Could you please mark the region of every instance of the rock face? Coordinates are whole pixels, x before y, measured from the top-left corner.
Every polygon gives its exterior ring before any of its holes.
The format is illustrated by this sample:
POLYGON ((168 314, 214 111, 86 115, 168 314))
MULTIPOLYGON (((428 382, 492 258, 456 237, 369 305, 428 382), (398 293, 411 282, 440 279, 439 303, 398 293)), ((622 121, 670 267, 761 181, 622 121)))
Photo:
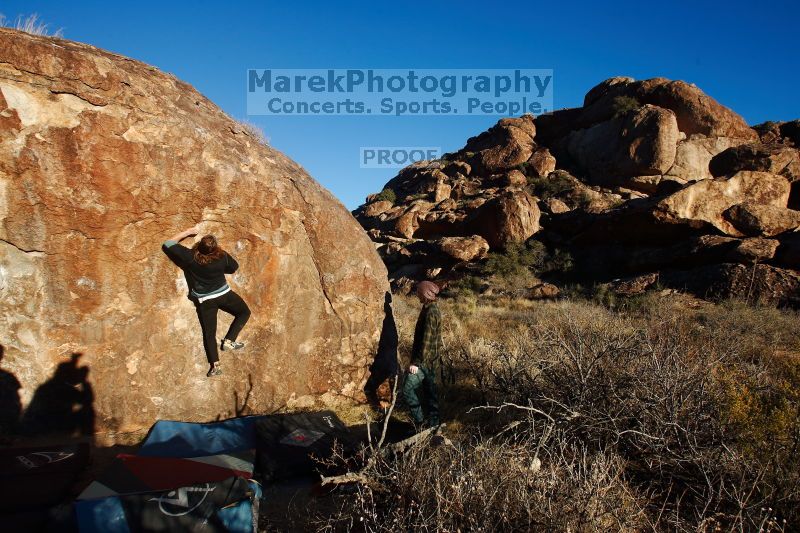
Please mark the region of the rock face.
POLYGON ((758 264, 751 267, 739 264, 716 264, 708 265, 685 271, 662 273, 660 281, 670 286, 705 296, 718 298, 735 297, 743 298, 750 302, 768 305, 798 305, 797 299, 800 289, 800 275, 797 271, 784 269, 764 264, 758 264))
POLYGON ((444 237, 437 243, 440 247, 442 252, 454 260, 467 262, 482 258, 489 252, 489 244, 484 238, 478 235, 468 237, 444 237))
POLYGON ((491 247, 496 249, 504 247, 510 243, 523 242, 530 237, 540 229, 539 222, 540 212, 537 206, 536 199, 526 192, 516 192, 510 191, 485 203, 474 213, 474 217, 468 221, 474 232, 484 237, 491 247))
POLYGON ((772 237, 800 227, 800 212, 783 207, 766 204, 761 204, 751 201, 747 201, 736 205, 727 210, 724 215, 733 225, 736 229, 747 235, 772 237))
POLYGON ((670 110, 675 114, 679 130, 688 137, 694 134, 712 137, 728 137, 755 140, 756 134, 739 115, 718 103, 695 86, 679 80, 674 81, 663 78, 654 78, 640 81, 619 77, 607 80, 590 90, 584 100, 584 105, 579 122, 584 123, 600 117, 607 117, 614 113, 614 99, 621 96, 634 99, 641 104, 647 104, 670 110))
POLYGON ((533 139, 535 132, 532 117, 526 116, 517 119, 511 118, 501 120, 492 128, 478 136, 469 139, 463 151, 475 154, 470 157, 472 167, 489 173, 513 167, 527 161, 532 154, 535 146, 533 139))
POLYGON ((741 171, 726 179, 704 180, 692 184, 671 195, 659 202, 655 209, 656 220, 678 224, 687 224, 698 228, 703 224, 709 224, 725 234, 738 237, 743 235, 723 214, 734 205, 749 201, 754 204, 779 208, 787 206, 790 191, 789 182, 781 176, 763 172, 741 171))
POLYGON ((662 174, 672 167, 675 159, 676 146, 679 139, 679 133, 674 113, 668 110, 647 105, 634 112, 600 123, 589 128, 575 131, 567 137, 566 144, 569 155, 581 171, 598 183, 607 183, 615 179, 643 175, 662 174))
POLYGON ((397 200, 391 209, 368 204, 353 212, 368 229, 388 267, 394 288, 409 288, 416 277, 434 273, 444 280, 483 273, 483 253, 459 255, 449 255, 440 249, 443 239, 468 239, 478 234, 487 240, 491 253, 514 253, 510 243, 525 241, 555 259, 540 264, 571 264, 570 272, 533 272, 537 276, 585 284, 610 282, 622 294, 635 294, 654 284, 706 295, 753 297, 779 303, 796 302, 794 269, 800 269, 800 240, 795 232, 800 221, 800 120, 749 127, 744 119, 689 83, 658 78, 640 81, 619 76, 600 83, 586 94, 583 107, 556 111, 548 115, 502 119, 489 130, 469 139, 463 148, 439 160, 416 163, 404 169, 385 185, 396 193, 397 200), (745 270, 758 265, 752 288, 743 282, 745 270), (767 286, 775 280, 777 289, 771 293, 767 286))
MULTIPOLYGON (((160 418, 200 421, 349 395, 358 389, 379 334, 387 272, 369 239, 345 208, 294 162, 262 143, 190 86, 147 65, 82 44, 0 29, 0 334, 4 351, 3 368, 18 377, 23 406, 37 402, 44 383, 65 369, 82 378, 97 433, 120 432, 143 428, 160 418), (200 221, 242 265, 230 283, 247 300, 253 314, 241 337, 248 345, 243 355, 220 354, 225 375, 209 380, 197 318, 181 272, 159 250, 163 239, 200 221)), ((231 319, 221 313, 219 338, 231 319)), ((374 206, 374 214, 387 206, 374 206)))
POLYGON ((760 143, 750 143, 742 145, 734 146, 716 154, 709 162, 708 167, 711 174, 715 176, 725 176, 742 170, 763 171, 783 175, 792 182, 800 180, 800 151, 789 146, 778 144, 765 145, 760 143))
POLYGON ((714 174, 709 167, 713 158, 718 154, 733 146, 737 146, 742 140, 725 137, 707 137, 698 136, 678 142, 673 165, 664 174, 683 183, 708 179, 717 176, 730 175, 739 170, 767 170, 769 169, 746 168, 738 168, 729 172, 714 174))

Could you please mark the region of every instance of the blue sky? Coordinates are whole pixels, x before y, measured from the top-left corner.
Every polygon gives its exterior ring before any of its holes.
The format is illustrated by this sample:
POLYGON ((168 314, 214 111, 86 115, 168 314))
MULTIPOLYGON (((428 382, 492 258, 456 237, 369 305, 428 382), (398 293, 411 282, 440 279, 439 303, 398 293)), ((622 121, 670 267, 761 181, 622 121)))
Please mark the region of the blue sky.
POLYGON ((248 68, 553 68, 555 108, 579 106, 586 91, 602 80, 618 74, 642 78, 660 76, 692 82, 725 105, 742 114, 749 123, 800 118, 800 64, 796 22, 800 19, 800 4, 796 2, 707 2, 703 1, 623 2, 514 1, 499 3, 463 1, 443 2, 204 2, 1 1, 0 10, 7 18, 34 12, 69 39, 86 42, 154 65, 187 81, 237 119, 247 119, 263 128, 272 145, 296 160, 351 209, 362 203, 365 195, 379 190, 397 171, 359 169, 359 146, 438 146, 447 152, 462 147, 467 138, 491 126, 499 117, 486 116, 414 117, 359 116, 285 117, 246 117, 245 73, 248 68))

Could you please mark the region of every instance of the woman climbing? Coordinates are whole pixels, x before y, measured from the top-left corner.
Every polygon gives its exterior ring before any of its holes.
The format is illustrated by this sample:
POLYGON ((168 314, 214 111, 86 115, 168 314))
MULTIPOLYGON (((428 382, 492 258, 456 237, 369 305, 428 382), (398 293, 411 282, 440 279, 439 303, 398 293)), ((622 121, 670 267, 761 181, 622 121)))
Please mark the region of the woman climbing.
POLYGON ((183 269, 190 289, 190 298, 195 304, 202 331, 205 351, 210 365, 207 377, 220 375, 222 371, 220 367, 216 341, 217 313, 220 309, 235 317, 221 343, 221 350, 238 350, 244 347, 244 343, 236 341, 238 335, 250 317, 250 311, 243 299, 230 288, 224 274, 233 274, 239 266, 235 259, 222 249, 213 235, 206 235, 193 245, 191 249, 179 244, 183 240, 199 233, 199 225, 171 237, 163 243, 162 250, 176 265, 183 269))

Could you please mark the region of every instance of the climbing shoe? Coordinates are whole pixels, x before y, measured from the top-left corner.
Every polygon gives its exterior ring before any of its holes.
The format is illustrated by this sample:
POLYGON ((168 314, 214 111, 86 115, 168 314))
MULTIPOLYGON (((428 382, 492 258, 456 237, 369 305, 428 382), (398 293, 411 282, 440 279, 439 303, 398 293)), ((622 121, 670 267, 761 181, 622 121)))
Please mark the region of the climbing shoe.
POLYGON ((223 351, 228 350, 238 350, 244 347, 246 345, 242 342, 239 342, 228 339, 223 339, 221 344, 221 348, 223 351))
POLYGON ((210 377, 222 375, 222 371, 219 365, 213 365, 209 370, 206 377, 210 377))

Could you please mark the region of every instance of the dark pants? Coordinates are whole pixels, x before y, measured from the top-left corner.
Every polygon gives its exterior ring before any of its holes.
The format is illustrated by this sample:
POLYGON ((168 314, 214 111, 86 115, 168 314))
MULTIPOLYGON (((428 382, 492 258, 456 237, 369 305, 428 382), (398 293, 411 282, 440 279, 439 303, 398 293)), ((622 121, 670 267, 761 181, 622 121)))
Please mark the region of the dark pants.
POLYGON ((251 314, 247 305, 240 296, 232 290, 224 295, 196 304, 197 313, 202 329, 204 347, 209 363, 214 363, 219 360, 216 336, 217 330, 217 310, 222 310, 234 316, 234 320, 231 324, 225 338, 234 341, 248 320, 251 314))
POLYGON ((427 410, 429 425, 434 426, 439 425, 439 408, 437 388, 435 378, 435 369, 419 365, 417 374, 406 373, 405 380, 403 387, 403 395, 410 412, 411 416, 415 423, 420 424, 424 421, 422 402, 420 396, 420 392, 424 391, 423 399, 427 410))

